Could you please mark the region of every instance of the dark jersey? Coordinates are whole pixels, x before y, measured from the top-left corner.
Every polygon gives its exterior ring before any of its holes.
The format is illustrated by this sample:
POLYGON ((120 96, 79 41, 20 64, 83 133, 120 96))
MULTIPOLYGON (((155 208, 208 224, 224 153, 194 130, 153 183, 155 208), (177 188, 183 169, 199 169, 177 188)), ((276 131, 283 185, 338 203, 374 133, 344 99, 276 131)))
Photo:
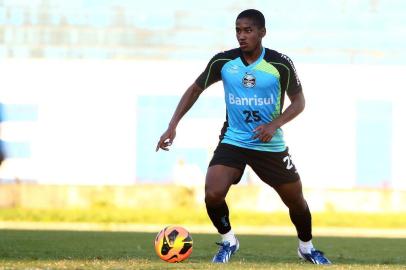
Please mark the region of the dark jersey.
POLYGON ((253 139, 253 131, 257 126, 270 122, 281 114, 283 106, 285 93, 291 96, 303 90, 293 64, 289 57, 276 51, 264 48, 261 55, 255 62, 248 64, 243 57, 240 49, 234 49, 217 54, 210 61, 205 70, 196 80, 196 84, 203 89, 218 81, 222 80, 224 87, 227 112, 227 120, 223 129, 221 137, 221 142, 256 150, 276 152, 282 152, 286 149, 282 130, 278 129, 269 143, 262 142, 258 139, 253 139))

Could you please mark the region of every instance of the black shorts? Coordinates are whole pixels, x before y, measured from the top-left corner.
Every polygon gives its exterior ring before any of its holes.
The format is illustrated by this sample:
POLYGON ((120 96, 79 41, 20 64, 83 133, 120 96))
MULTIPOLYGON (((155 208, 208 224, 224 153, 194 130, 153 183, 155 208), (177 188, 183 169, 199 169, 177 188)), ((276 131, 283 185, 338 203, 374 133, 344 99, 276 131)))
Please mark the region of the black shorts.
MULTIPOLYGON (((298 181, 300 178, 295 166, 292 161, 288 149, 282 152, 273 152, 254 150, 223 143, 220 143, 214 152, 213 157, 209 164, 209 167, 215 165, 223 165, 239 169, 243 172, 246 165, 250 166, 260 179, 271 186, 298 181)), ((241 177, 234 183, 236 184, 240 181, 241 177)))

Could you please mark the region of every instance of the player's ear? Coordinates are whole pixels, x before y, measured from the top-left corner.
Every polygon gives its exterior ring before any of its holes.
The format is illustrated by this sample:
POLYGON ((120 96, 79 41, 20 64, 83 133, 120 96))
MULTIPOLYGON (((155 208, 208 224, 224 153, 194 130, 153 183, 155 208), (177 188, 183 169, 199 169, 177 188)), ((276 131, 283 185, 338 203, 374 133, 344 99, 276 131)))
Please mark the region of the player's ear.
POLYGON ((266 28, 264 27, 260 30, 261 38, 263 38, 266 34, 266 28))

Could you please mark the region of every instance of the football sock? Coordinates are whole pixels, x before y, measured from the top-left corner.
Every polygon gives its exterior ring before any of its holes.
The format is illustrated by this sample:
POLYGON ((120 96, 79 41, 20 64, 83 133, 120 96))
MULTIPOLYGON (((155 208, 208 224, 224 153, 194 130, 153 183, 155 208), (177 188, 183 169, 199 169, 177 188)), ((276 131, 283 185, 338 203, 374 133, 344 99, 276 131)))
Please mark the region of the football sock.
POLYGON ((206 203, 206 206, 207 212, 213 224, 216 228, 220 234, 224 234, 228 233, 231 229, 231 227, 229 219, 229 210, 227 205, 225 201, 223 203, 215 207, 208 206, 206 203))
POLYGON ((299 238, 299 248, 301 251, 302 252, 308 254, 312 252, 310 251, 314 248, 311 240, 306 242, 302 241, 299 238))
POLYGON ((312 232, 311 215, 310 211, 308 206, 307 206, 304 212, 293 211, 289 208, 289 214, 292 222, 296 228, 298 236, 298 237, 301 241, 306 242, 310 241, 312 238, 312 232))
POLYGON ((230 244, 230 246, 236 245, 236 238, 233 231, 231 229, 230 231, 224 234, 221 234, 222 239, 223 243, 224 241, 228 241, 230 244))

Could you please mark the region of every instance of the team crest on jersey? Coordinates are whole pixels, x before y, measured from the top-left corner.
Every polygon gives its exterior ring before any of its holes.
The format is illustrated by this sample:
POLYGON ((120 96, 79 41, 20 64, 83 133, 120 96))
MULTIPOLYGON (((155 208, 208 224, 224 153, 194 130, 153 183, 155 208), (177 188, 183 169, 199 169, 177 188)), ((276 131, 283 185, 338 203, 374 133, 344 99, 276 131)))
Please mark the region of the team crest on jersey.
POLYGON ((242 80, 242 82, 244 86, 244 87, 249 88, 250 88, 254 87, 256 83, 256 79, 254 75, 250 73, 246 72, 242 80))

